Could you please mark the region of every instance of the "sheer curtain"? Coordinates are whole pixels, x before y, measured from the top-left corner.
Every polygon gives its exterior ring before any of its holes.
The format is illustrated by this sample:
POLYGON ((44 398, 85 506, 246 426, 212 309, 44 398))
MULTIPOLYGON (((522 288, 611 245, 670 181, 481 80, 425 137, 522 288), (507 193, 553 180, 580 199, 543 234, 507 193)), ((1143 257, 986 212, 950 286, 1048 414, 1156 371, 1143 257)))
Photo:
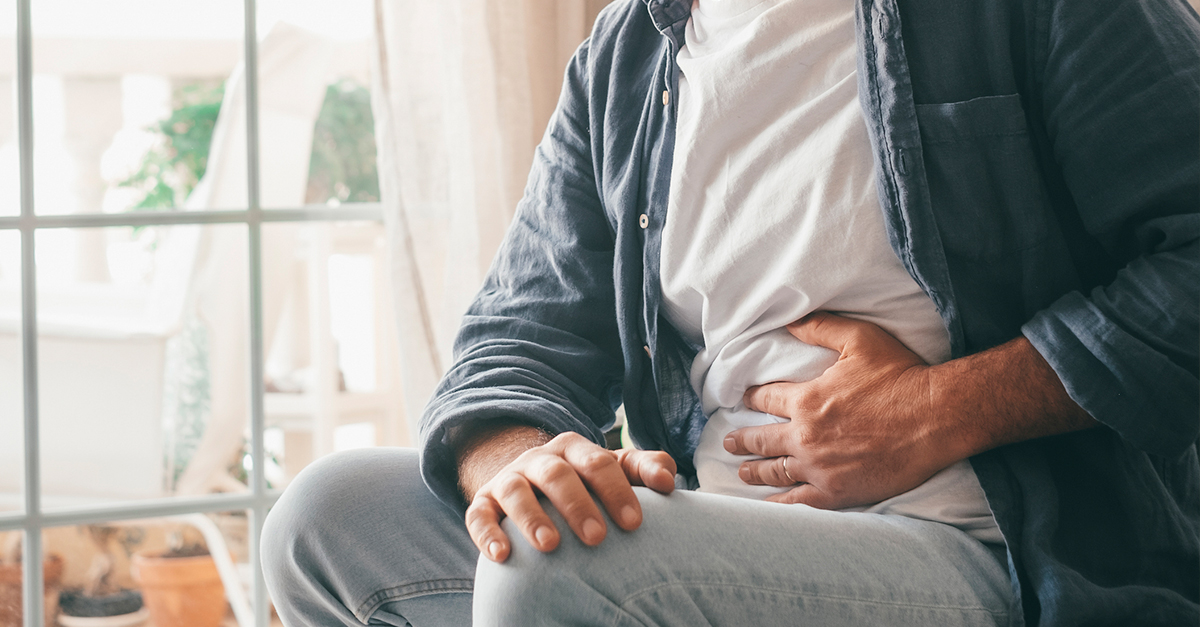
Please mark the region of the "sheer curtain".
POLYGON ((588 33, 605 0, 376 0, 376 48, 373 60, 375 87, 373 95, 381 192, 391 253, 391 278, 395 295, 406 417, 414 443, 417 419, 442 373, 450 365, 452 341, 462 314, 480 285, 521 196, 534 151, 556 103, 566 62, 588 33))

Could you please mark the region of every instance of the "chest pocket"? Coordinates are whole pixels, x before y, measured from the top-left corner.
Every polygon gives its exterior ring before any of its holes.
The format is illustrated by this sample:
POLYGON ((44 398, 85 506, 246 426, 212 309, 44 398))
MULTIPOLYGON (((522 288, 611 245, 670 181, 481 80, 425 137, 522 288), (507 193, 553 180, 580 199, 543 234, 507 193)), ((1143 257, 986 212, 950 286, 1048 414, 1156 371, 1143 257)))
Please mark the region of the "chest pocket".
POLYGON ((978 98, 961 102, 917 105, 916 110, 921 135, 930 200, 947 255, 964 259, 988 261, 1037 246, 1052 232, 1053 213, 1037 164, 1020 98, 1014 94, 978 98))

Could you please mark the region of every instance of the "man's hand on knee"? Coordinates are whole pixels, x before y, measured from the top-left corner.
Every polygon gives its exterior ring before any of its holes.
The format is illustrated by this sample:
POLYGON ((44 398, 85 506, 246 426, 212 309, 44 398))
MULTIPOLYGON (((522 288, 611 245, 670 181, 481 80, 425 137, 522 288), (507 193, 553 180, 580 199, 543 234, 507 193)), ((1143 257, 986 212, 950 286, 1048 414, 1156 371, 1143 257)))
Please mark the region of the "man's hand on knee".
MULTIPOLYGON (((646 486, 663 493, 673 491, 676 465, 669 455, 661 451, 607 450, 576 433, 565 433, 522 452, 476 489, 464 480, 464 492, 471 501, 466 514, 466 524, 473 541, 482 553, 494 561, 503 562, 509 554, 512 545, 498 523, 506 516, 510 517, 530 544, 542 552, 556 549, 560 540, 559 531, 537 499, 543 494, 560 513, 576 536, 588 546, 598 545, 606 537, 607 529, 593 495, 622 529, 632 531, 642 524, 642 512, 631 486, 646 486)), ((496 458, 481 447, 464 455, 460 465, 460 474, 478 477, 471 465, 485 466, 496 458)))

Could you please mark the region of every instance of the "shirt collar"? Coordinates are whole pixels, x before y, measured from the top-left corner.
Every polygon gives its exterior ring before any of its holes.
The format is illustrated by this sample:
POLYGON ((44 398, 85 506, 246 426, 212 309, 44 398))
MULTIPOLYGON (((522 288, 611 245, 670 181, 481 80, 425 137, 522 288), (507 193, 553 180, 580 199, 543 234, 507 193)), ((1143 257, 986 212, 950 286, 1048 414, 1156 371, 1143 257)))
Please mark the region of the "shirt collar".
POLYGON ((684 32, 687 21, 690 16, 692 0, 641 0, 646 4, 653 23, 657 30, 672 41, 678 50, 684 43, 684 32))

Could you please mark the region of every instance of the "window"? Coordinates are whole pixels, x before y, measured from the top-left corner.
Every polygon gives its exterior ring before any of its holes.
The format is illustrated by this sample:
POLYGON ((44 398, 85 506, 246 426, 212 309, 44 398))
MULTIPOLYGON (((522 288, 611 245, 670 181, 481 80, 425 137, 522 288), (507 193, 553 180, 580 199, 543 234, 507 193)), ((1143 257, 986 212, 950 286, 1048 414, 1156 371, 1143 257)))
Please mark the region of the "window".
MULTIPOLYGON (((201 5, 177 0, 4 0, 0 2, 0 41, 12 42, 13 55, 0 54, 0 530, 0 568, 22 555, 24 625, 40 625, 57 609, 59 581, 81 571, 46 546, 67 543, 93 555, 112 553, 113 580, 129 580, 129 564, 139 550, 207 546, 232 603, 222 620, 263 627, 272 622, 257 555, 261 523, 283 486, 310 460, 338 448, 405 441, 406 433, 394 433, 399 411, 388 293, 384 286, 383 239, 368 85, 373 11, 369 1, 212 0, 201 5)), ((0 587, 0 618, 15 608, 0 587)))

